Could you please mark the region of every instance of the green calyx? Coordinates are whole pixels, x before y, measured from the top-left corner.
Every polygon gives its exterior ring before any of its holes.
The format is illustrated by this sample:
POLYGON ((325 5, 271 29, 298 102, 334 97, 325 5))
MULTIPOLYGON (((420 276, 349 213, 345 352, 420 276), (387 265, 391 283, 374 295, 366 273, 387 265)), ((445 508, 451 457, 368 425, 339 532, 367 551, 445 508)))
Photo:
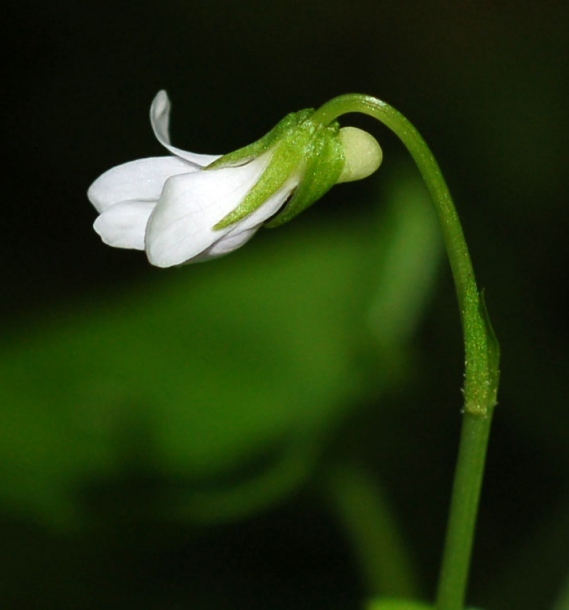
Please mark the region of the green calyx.
POLYGON ((290 180, 294 178, 296 184, 291 198, 276 216, 265 224, 270 227, 278 226, 290 220, 325 194, 338 180, 344 167, 344 148, 339 137, 339 125, 335 122, 327 126, 311 120, 314 110, 308 109, 289 114, 267 134, 255 143, 221 157, 207 167, 205 171, 227 167, 237 167, 248 163, 264 154, 270 154, 271 157, 267 167, 255 185, 240 204, 213 228, 217 230, 225 228, 245 218, 261 206, 290 180))

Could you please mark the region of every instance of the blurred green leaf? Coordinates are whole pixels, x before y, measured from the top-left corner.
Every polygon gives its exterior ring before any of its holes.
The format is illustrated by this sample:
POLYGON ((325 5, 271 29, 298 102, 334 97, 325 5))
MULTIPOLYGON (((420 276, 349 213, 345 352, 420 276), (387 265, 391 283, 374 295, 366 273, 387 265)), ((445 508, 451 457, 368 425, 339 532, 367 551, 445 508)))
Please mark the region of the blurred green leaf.
POLYGON ((398 599, 376 599, 369 602, 365 610, 433 610, 433 606, 421 602, 398 599))
POLYGON ((443 248, 440 229, 436 213, 425 192, 425 185, 414 176, 415 169, 410 170, 401 168, 391 179, 392 183, 383 218, 378 229, 378 241, 380 248, 376 261, 378 278, 369 311, 370 328, 379 342, 388 351, 405 346, 412 340, 423 309, 434 285, 433 274, 437 271, 443 248))
POLYGON ((278 231, 238 254, 213 263, 163 273, 155 283, 133 289, 130 295, 106 299, 50 323, 40 323, 33 333, 24 328, 0 351, 0 493, 7 502, 34 509, 64 521, 72 516, 77 486, 91 479, 109 477, 129 465, 148 469, 195 489, 189 513, 205 518, 247 513, 255 507, 274 500, 304 481, 329 434, 355 406, 380 393, 384 379, 380 371, 390 370, 390 350, 381 350, 381 363, 373 349, 375 334, 369 331, 367 311, 373 290, 383 277, 398 279, 374 299, 376 334, 390 331, 390 348, 407 338, 423 308, 436 268, 431 224, 424 224, 427 239, 419 239, 418 209, 425 206, 425 192, 408 190, 408 181, 397 182, 391 190, 381 221, 390 228, 378 242, 376 228, 363 220, 278 231), (412 225, 414 238, 408 243, 416 261, 402 256, 402 237, 412 225), (380 305, 387 300, 400 307, 380 305), (398 255, 390 256, 392 246, 398 255))

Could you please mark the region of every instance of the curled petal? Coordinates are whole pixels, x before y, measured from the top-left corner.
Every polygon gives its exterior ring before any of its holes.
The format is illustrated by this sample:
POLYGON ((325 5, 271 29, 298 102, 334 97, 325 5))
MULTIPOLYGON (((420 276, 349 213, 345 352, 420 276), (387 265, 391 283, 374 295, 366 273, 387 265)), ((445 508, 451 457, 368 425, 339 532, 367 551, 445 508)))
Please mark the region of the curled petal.
POLYGON ((139 201, 122 201, 108 208, 95 220, 94 229, 101 237, 104 243, 114 247, 131 249, 144 250, 145 246, 145 233, 148 220, 155 206, 155 202, 139 201))
POLYGON ((214 155, 198 154, 185 151, 171 145, 169 133, 169 121, 171 105, 166 91, 162 90, 155 96, 151 106, 150 115, 151 124, 155 135, 159 142, 173 154, 191 163, 197 167, 205 167, 222 156, 220 155, 214 155))
POLYGON ((267 154, 246 165, 239 167, 197 172, 172 178, 167 181, 160 199, 149 220, 146 236, 146 250, 150 263, 160 267, 178 265, 198 258, 202 260, 225 254, 239 246, 249 239, 265 220, 273 215, 285 202, 293 186, 287 184, 247 217, 234 224, 219 230, 214 230, 214 226, 240 203, 255 184, 268 165, 271 156, 267 154))
POLYGON ((166 180, 172 176, 196 171, 196 167, 177 157, 168 156, 142 159, 120 165, 109 170, 94 181, 88 191, 88 197, 98 212, 103 212, 116 203, 129 200, 140 200, 156 202, 159 198, 166 180))

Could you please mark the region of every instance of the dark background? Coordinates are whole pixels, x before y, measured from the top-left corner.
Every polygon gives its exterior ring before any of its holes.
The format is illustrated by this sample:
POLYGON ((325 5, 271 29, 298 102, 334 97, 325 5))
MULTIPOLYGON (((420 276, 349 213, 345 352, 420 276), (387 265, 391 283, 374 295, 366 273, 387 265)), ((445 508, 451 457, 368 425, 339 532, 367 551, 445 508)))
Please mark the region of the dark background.
MULTIPOLYGON (((453 192, 503 352, 502 385, 490 454, 471 587, 473 601, 489 610, 549 610, 569 567, 569 472, 567 391, 568 231, 568 3, 332 0, 328 2, 243 0, 83 2, 10 1, 4 11, 9 46, 4 87, 4 190, 2 222, 1 323, 9 353, 10 342, 29 337, 45 322, 86 302, 160 280, 141 254, 104 248, 90 226, 96 215, 86 198, 86 188, 104 170, 134 158, 161 154, 147 120, 149 104, 159 88, 167 89, 173 102, 173 143, 203 154, 229 152, 261 136, 289 111, 319 105, 337 94, 360 91, 387 100, 413 121, 433 149, 453 192)), ((53 529, 40 518, 6 508, 2 535, 0 595, 16 608, 357 608, 363 595, 349 552, 335 525, 307 493, 243 521, 205 529, 171 520, 129 520, 129 486, 114 482, 119 491, 89 495, 90 525, 70 531, 53 529)), ((448 269, 445 265, 417 341, 419 371, 414 386, 392 400, 406 405, 380 425, 392 430, 393 441, 376 448, 371 434, 367 459, 380 466, 412 540, 429 597, 437 570, 459 421, 460 339, 448 269), (431 463, 418 466, 402 454, 405 440, 413 442, 413 432, 431 463), (442 404, 432 417, 424 405, 442 404)), ((374 185, 407 157, 395 137, 364 119, 353 119, 379 137, 387 160, 377 177, 354 187, 362 202, 373 200, 374 185)), ((296 222, 317 231, 322 218, 355 215, 364 204, 348 211, 334 192, 296 222)))

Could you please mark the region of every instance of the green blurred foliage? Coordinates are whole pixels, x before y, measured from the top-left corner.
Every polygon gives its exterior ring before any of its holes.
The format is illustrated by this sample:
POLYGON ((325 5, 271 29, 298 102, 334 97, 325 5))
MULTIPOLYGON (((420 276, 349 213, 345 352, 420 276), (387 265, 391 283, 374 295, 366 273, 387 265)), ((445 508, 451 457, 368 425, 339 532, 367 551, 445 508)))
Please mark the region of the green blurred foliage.
POLYGON ((429 301, 432 271, 439 255, 435 232, 423 231, 423 209, 401 204, 415 199, 416 181, 397 174, 403 152, 393 137, 357 117, 352 122, 374 132, 385 151, 385 162, 377 176, 360 184, 340 186, 290 226, 262 233, 239 254, 210 264, 166 272, 149 269, 141 254, 104 248, 90 229, 94 214, 84 196, 88 184, 106 168, 138 157, 161 154, 148 127, 147 109, 156 90, 167 87, 174 104, 173 141, 181 147, 204 153, 227 152, 257 139, 288 112, 316 105, 337 94, 358 90, 384 98, 413 120, 437 155, 456 200, 503 353, 502 382, 476 544, 470 599, 485 610, 551 610, 569 571, 569 469, 567 447, 568 246, 567 100, 568 3, 378 2, 374 0, 282 1, 61 2, 7 2, 4 18, 13 33, 5 82, 5 154, 3 215, 0 374, 0 431, 1 591, 2 608, 313 608, 359 608, 365 596, 340 527, 328 517, 312 483, 329 461, 349 453, 366 462, 391 495, 430 593, 437 572, 458 430, 462 360, 459 322, 447 268, 429 301))
POLYGON ((384 389, 405 378, 405 353, 433 286, 441 251, 436 217, 418 177, 404 173, 391 183, 379 221, 371 217, 342 223, 324 222, 319 228, 271 234, 272 239, 219 262, 165 273, 165 277, 119 298, 100 300, 78 315, 71 313, 39 325, 33 338, 16 332, 0 353, 0 403, 0 497, 11 512, 25 511, 61 528, 84 528, 89 519, 84 503, 90 487, 124 479, 119 504, 133 494, 138 515, 177 522, 214 523, 248 516, 281 501, 310 478, 351 411, 380 397, 384 389), (138 476, 156 484, 136 491, 131 484, 138 476), (405 245, 405 256, 396 256, 405 245))
POLYGON ((383 600, 373 600, 367 605, 367 610, 431 610, 434 608, 429 605, 412 601, 393 599, 387 599, 383 600))
POLYGON ((68 315, 40 326, 32 339, 17 332, 0 353, 0 399, 3 405, 0 429, 0 493, 16 506, 33 508, 64 524, 73 514, 73 486, 97 476, 109 476, 126 467, 148 468, 191 488, 180 509, 200 519, 228 518, 249 510, 245 497, 265 505, 306 478, 326 439, 352 409, 380 394, 387 374, 401 367, 399 352, 407 346, 431 288, 440 253, 438 228, 425 192, 416 179, 396 181, 381 217, 380 241, 361 219, 348 224, 326 223, 316 231, 295 231, 265 242, 262 251, 249 250, 214 264, 165 273, 167 278, 137 289, 131 294, 91 305, 91 314, 68 315), (253 487, 238 479, 240 470, 259 480, 253 487), (259 461, 273 461, 267 474, 254 473, 259 461), (227 496, 232 476, 238 490, 227 496), (374 356, 374 330, 381 341, 374 356), (395 256, 406 243, 406 257, 395 256), (373 297, 373 317, 367 314, 373 297))

